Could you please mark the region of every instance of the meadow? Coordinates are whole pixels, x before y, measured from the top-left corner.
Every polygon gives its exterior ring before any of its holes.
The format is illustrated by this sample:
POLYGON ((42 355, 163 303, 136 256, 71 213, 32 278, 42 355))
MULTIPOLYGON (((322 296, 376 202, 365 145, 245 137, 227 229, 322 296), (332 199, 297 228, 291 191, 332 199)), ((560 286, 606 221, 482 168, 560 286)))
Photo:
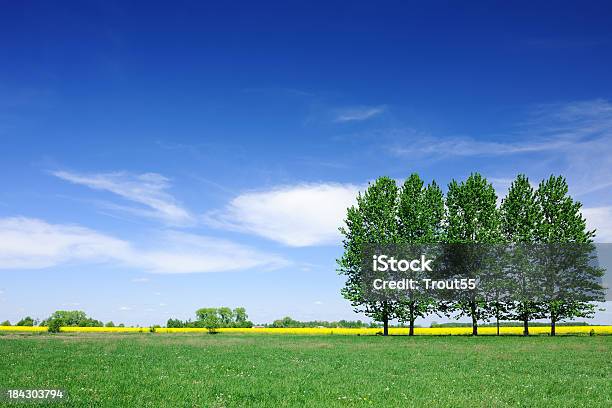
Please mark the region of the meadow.
POLYGON ((518 336, 427 336, 407 337, 305 335, 258 335, 226 332, 213 335, 204 333, 36 333, 0 332, 0 388, 59 388, 66 391, 69 399, 50 405, 77 407, 103 406, 187 407, 290 406, 342 407, 351 406, 502 407, 519 406, 542 407, 576 406, 603 407, 612 406, 612 336, 537 336, 525 338, 518 336))

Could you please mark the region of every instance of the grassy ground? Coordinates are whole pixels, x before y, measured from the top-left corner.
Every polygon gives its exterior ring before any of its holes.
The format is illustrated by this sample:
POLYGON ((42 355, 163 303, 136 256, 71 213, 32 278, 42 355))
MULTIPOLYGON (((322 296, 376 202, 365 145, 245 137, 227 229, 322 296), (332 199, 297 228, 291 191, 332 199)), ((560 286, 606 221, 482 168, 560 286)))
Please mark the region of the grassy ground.
POLYGON ((0 334, 0 388, 60 388, 67 391, 70 399, 50 406, 105 407, 138 406, 160 407, 227 406, 423 406, 438 407, 571 406, 612 407, 612 336, 578 337, 481 337, 416 337, 260 335, 220 334, 84 334, 66 333, 57 335, 43 334, 0 334))

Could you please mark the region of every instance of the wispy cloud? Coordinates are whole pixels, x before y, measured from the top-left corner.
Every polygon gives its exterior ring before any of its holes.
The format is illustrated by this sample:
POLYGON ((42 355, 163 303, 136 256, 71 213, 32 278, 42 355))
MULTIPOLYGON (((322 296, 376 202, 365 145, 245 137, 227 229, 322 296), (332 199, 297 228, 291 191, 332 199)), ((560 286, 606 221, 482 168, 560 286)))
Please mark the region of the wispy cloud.
POLYGON ((383 105, 379 106, 370 107, 364 106, 340 109, 336 111, 335 122, 342 122, 361 121, 369 119, 378 115, 382 113, 386 110, 386 106, 383 105))
POLYGON ((223 210, 209 213, 206 218, 210 225, 222 228, 255 234, 289 246, 298 247, 340 243, 340 237, 338 229, 342 224, 347 208, 353 204, 360 187, 352 184, 319 183, 277 187, 266 191, 244 193, 234 198, 223 210))
POLYGON ((190 212, 178 203, 176 199, 166 191, 170 186, 169 179, 157 173, 133 174, 123 172, 88 174, 81 174, 65 171, 53 171, 53 175, 64 180, 77 184, 84 185, 92 189, 111 192, 125 199, 143 205, 139 207, 132 207, 116 204, 108 205, 113 209, 127 211, 142 216, 157 218, 165 222, 178 225, 191 223, 194 219, 190 212))
POLYGON ((612 128, 612 104, 605 100, 599 100, 577 102, 566 104, 558 104, 542 105, 535 107, 531 117, 520 125, 514 133, 499 136, 492 140, 484 138, 460 137, 438 137, 423 135, 411 134, 408 140, 396 144, 391 148, 391 152, 397 155, 424 154, 431 156, 493 156, 571 150, 578 144, 587 144, 600 138, 611 136, 612 128))
MULTIPOLYGON (((606 100, 598 99, 562 104, 550 104, 535 107, 527 120, 519 124, 514 132, 504 135, 498 135, 495 139, 464 137, 435 137, 408 132, 406 137, 395 135, 395 140, 389 149, 392 154, 401 157, 409 156, 413 158, 442 159, 457 157, 485 157, 535 155, 541 160, 533 160, 532 163, 541 163, 542 159, 555 160, 555 173, 565 174, 571 182, 573 194, 580 195, 612 187, 612 127, 612 103, 606 100)), ((530 169, 524 168, 525 173, 530 169)))
POLYGON ((268 269, 286 266, 289 262, 279 256, 259 251, 250 247, 211 237, 170 231, 163 232, 154 240, 155 244, 142 246, 85 228, 71 225, 51 224, 38 219, 15 217, 0 219, 0 269, 41 269, 69 263, 107 263, 153 273, 182 273, 219 272, 260 268, 268 269))

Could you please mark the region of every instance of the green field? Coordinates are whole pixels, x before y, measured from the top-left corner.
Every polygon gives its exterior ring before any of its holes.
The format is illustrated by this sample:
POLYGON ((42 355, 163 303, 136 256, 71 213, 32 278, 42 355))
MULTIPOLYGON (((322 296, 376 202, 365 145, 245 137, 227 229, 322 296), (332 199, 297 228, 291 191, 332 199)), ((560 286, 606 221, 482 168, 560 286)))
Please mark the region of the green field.
POLYGON ((329 336, 205 334, 82 334, 0 334, 0 388, 62 388, 69 394, 68 400, 49 406, 104 407, 138 406, 156 407, 235 406, 421 406, 440 407, 569 406, 612 407, 612 336, 578 337, 429 337, 329 336))

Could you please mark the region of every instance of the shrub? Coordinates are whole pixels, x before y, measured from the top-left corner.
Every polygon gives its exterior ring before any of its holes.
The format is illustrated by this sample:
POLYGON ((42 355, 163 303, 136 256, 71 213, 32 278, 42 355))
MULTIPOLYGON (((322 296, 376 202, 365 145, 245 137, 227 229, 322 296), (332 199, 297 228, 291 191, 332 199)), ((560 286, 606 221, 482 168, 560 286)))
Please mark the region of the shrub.
POLYGON ((47 324, 48 328, 48 332, 53 333, 57 333, 61 331, 61 326, 62 328, 63 323, 62 319, 55 318, 53 319, 48 320, 47 324))
POLYGON ((35 321, 34 320, 32 317, 28 316, 24 318, 17 323, 16 326, 34 326, 35 321))

